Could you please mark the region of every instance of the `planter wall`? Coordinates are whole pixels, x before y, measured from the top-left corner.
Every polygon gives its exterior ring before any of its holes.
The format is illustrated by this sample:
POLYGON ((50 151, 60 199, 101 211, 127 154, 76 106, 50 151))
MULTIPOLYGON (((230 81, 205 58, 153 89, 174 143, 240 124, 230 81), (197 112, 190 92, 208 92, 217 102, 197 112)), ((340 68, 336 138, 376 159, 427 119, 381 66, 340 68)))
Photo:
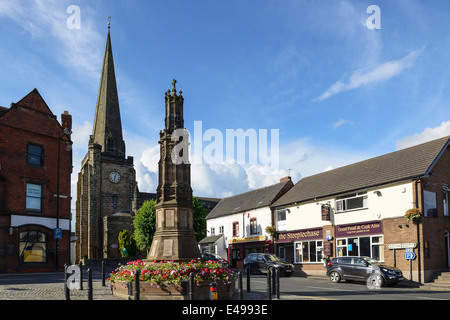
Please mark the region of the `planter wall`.
MULTIPOLYGON (((175 286, 161 286, 159 289, 156 285, 151 286, 149 282, 143 282, 141 281, 139 285, 140 291, 140 300, 190 300, 190 294, 189 296, 190 288, 189 283, 186 283, 186 288, 185 292, 182 288, 175 288, 175 286)), ((134 296, 135 285, 134 282, 117 282, 111 285, 111 289, 114 295, 122 299, 133 300, 134 296)), ((204 281, 195 286, 194 291, 194 300, 210 300, 210 284, 214 281, 204 281)), ((235 292, 235 283, 233 282, 228 285, 222 283, 218 283, 217 290, 219 300, 226 300, 231 298, 235 292)))

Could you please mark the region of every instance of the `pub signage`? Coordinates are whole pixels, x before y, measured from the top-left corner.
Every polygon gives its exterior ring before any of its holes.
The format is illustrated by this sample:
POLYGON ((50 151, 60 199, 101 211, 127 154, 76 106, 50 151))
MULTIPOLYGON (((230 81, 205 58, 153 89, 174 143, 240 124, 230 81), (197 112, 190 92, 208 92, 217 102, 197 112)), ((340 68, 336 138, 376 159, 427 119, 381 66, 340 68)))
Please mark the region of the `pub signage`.
POLYGON ((347 225, 337 226, 336 229, 336 237, 342 237, 357 236, 364 235, 381 234, 382 232, 382 222, 380 221, 373 221, 375 222, 361 223, 363 224, 347 225))
POLYGON ((322 228, 318 228, 320 229, 300 230, 292 231, 280 233, 278 235, 278 242, 280 243, 287 242, 300 241, 313 240, 322 239, 323 237, 323 233, 322 228))
POLYGON ((330 221, 330 215, 331 207, 328 205, 322 205, 321 207, 322 221, 330 221))

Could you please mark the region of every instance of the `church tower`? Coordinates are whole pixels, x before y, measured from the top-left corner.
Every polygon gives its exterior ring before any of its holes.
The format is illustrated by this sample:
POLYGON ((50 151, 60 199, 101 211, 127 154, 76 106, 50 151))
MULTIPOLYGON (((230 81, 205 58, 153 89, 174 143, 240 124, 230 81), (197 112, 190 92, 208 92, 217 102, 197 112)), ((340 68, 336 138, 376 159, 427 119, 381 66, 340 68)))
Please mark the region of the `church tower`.
POLYGON ((132 234, 133 230, 131 213, 133 197, 137 186, 135 170, 133 164, 133 157, 126 157, 125 150, 125 143, 123 139, 119 105, 113 58, 109 24, 105 51, 96 106, 93 131, 89 141, 88 151, 82 162, 80 171, 78 176, 76 210, 76 260, 121 257, 118 247, 118 233, 126 228, 132 234))
POLYGON ((192 189, 190 183, 190 166, 188 158, 188 135, 184 127, 183 108, 184 99, 181 91, 177 94, 176 85, 176 79, 172 83, 173 87, 172 91, 168 90, 165 95, 165 125, 164 130, 160 132, 160 140, 159 183, 157 189, 156 220, 156 229, 147 260, 153 261, 167 260, 184 261, 199 258, 200 254, 194 232, 194 224, 192 198, 192 189))

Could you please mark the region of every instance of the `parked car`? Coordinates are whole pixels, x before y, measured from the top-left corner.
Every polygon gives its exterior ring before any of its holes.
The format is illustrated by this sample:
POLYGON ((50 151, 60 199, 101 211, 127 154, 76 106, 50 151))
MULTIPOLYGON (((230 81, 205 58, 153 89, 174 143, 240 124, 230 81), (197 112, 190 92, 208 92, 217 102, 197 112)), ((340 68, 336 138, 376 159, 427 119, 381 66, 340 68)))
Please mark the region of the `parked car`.
POLYGON ((218 254, 204 253, 206 254, 202 254, 202 259, 205 260, 209 261, 210 260, 216 262, 216 261, 221 263, 224 268, 229 267, 229 262, 221 257, 222 256, 216 255, 218 254))
POLYGON ((255 271, 262 273, 267 273, 270 268, 280 268, 280 274, 284 274, 286 276, 291 276, 294 270, 294 266, 279 259, 276 255, 272 254, 256 253, 249 253, 244 260, 244 269, 246 273, 251 273, 255 271))
POLYGON ((403 280, 403 275, 401 270, 390 266, 385 265, 378 261, 369 257, 340 257, 334 258, 327 264, 327 276, 329 276, 331 281, 337 283, 341 281, 342 279, 352 281, 363 281, 375 286, 394 285, 403 280))

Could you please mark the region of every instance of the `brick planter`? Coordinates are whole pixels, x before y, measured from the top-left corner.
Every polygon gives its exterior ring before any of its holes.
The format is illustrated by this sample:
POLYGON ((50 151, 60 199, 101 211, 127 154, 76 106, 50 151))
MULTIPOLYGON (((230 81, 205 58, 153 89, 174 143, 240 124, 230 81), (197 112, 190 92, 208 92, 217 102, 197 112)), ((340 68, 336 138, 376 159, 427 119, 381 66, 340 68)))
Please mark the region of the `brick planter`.
MULTIPOLYGON (((140 291, 140 300, 190 300, 189 290, 190 291, 189 283, 186 283, 186 288, 185 292, 182 288, 175 288, 175 286, 162 286, 158 289, 155 285, 151 286, 149 282, 141 281, 139 285, 140 291)), ((111 285, 112 294, 122 299, 133 300, 134 296, 135 285, 134 282, 117 282, 111 285)), ((196 285, 194 289, 194 300, 209 300, 210 284, 214 281, 203 281, 196 285)), ((235 292, 235 283, 231 281, 231 284, 227 285, 219 282, 217 287, 218 297, 219 300, 226 300, 231 298, 235 292)))

